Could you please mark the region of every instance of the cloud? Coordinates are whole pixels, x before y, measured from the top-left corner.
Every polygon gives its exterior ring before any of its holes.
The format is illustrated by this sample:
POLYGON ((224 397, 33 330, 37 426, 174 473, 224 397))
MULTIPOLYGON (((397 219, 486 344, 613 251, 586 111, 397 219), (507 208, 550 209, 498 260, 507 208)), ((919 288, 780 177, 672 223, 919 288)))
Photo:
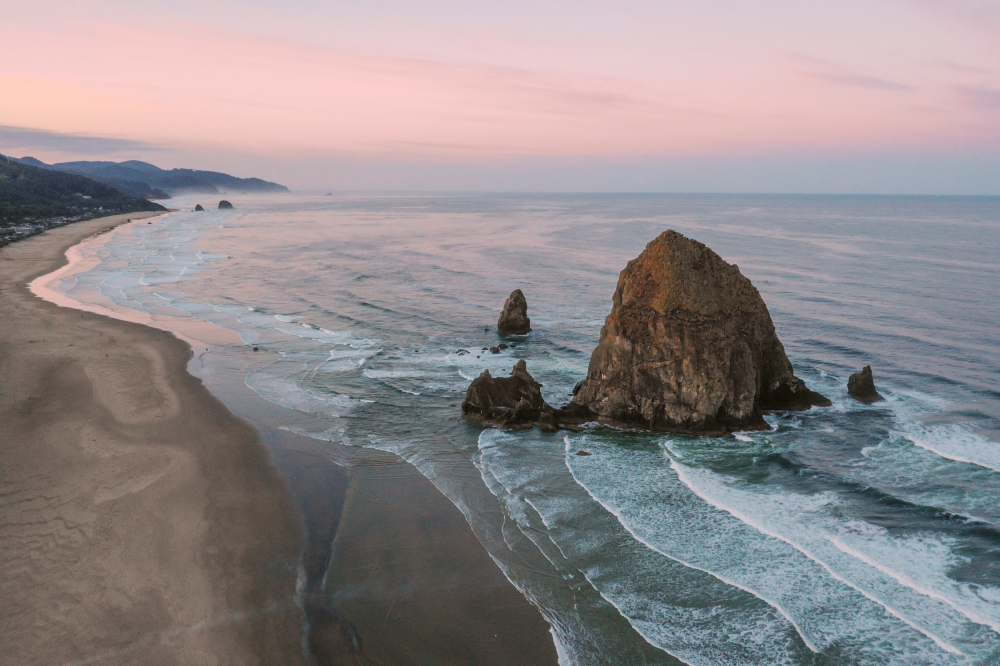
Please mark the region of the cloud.
POLYGON ((883 79, 859 74, 843 72, 827 72, 803 71, 801 75, 811 79, 842 86, 891 91, 904 91, 911 90, 912 86, 906 85, 883 79))
POLYGON ((950 61, 944 61, 940 64, 947 69, 959 72, 973 74, 991 74, 990 70, 980 67, 969 66, 950 61))
POLYGON ((957 86, 955 89, 964 103, 969 106, 980 109, 992 111, 1000 111, 1000 89, 977 86, 957 86))
POLYGON ((25 151, 37 150, 42 152, 89 156, 100 155, 113 155, 123 152, 148 151, 161 150, 159 146, 146 142, 128 139, 87 134, 63 133, 23 127, 0 125, 0 152, 9 153, 16 150, 25 151))

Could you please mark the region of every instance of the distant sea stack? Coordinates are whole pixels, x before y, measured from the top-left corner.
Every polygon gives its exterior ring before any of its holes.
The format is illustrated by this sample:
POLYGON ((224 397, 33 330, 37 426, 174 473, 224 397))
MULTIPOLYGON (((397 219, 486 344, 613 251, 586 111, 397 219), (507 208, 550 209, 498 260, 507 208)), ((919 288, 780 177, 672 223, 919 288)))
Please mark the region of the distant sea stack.
POLYGON ((668 230, 647 245, 644 251, 622 271, 613 298, 613 307, 601 331, 599 344, 593 353, 587 375, 568 408, 575 413, 587 412, 607 422, 653 429, 721 435, 734 430, 769 429, 762 413, 769 410, 800 410, 832 404, 825 397, 808 389, 795 375, 764 302, 750 280, 705 245, 668 230))
POLYGON ((497 324, 498 332, 504 335, 525 335, 531 331, 530 320, 527 315, 527 304, 526 299, 520 289, 515 289, 507 298, 497 324))
MULTIPOLYGON (((193 211, 197 212, 204 211, 204 209, 202 205, 201 204, 197 204, 193 211)), ((220 202, 220 208, 222 207, 221 204, 223 202, 220 202)))
POLYGON ((229 201, 225 200, 221 200, 218 205, 219 210, 220 209, 233 209, 234 207, 229 201))
POLYGON ((868 365, 858 372, 851 375, 848 381, 848 391, 851 396, 860 401, 868 404, 885 401, 884 399, 877 391, 874 384, 872 371, 870 365, 868 365))

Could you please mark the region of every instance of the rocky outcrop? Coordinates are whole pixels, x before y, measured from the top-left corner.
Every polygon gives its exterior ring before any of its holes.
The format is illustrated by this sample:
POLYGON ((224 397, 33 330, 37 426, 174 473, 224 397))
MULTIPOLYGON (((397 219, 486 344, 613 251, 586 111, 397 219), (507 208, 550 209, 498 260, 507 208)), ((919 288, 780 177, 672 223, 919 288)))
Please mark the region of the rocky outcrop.
MULTIPOLYGON (((201 204, 197 204, 195 208, 194 209, 195 212, 203 211, 205 210, 201 204)), ((221 206, 221 201, 220 203, 220 208, 221 206)))
POLYGON ((877 391, 874 384, 872 371, 870 365, 868 365, 858 372, 851 375, 848 381, 848 391, 851 396, 860 401, 868 404, 885 401, 884 399, 877 391))
POLYGON ((644 251, 622 271, 613 298, 613 307, 602 329, 599 343, 592 355, 586 379, 579 387, 568 409, 575 414, 585 411, 605 422, 655 429, 720 435, 741 429, 769 429, 762 413, 769 410, 803 410, 815 405, 830 405, 828 399, 808 389, 794 373, 760 293, 735 265, 728 264, 709 248, 674 231, 667 231, 648 244, 644 251))
POLYGON ((559 427, 558 412, 545 402, 541 393, 541 385, 527 372, 525 360, 518 360, 509 377, 493 377, 487 369, 470 384, 462 408, 463 417, 483 427, 528 428, 537 426, 547 430, 554 430, 559 427))
POLYGON ((523 335, 531 332, 530 321, 527 315, 527 304, 526 299, 520 289, 515 289, 506 300, 503 310, 498 320, 497 329, 502 335, 523 335))
POLYGON ((233 209, 234 207, 229 201, 225 200, 221 200, 218 205, 219 210, 220 209, 233 209))

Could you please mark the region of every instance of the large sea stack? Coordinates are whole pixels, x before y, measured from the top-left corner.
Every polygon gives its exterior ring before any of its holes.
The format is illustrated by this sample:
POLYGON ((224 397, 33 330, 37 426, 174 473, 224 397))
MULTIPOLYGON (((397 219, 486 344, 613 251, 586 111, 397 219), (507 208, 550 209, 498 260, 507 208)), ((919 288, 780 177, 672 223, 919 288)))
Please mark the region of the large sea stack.
POLYGON ((776 332, 767 308, 752 282, 705 245, 668 230, 647 245, 644 251, 621 272, 612 306, 591 359, 588 374, 573 399, 570 411, 586 411, 603 421, 660 430, 713 434, 739 430, 769 428, 762 415, 767 410, 804 410, 812 406, 832 404, 825 397, 808 389, 796 376, 776 332))
POLYGON ((498 332, 504 335, 525 335, 531 331, 530 320, 527 315, 527 301, 520 289, 515 289, 507 298, 497 324, 498 332))
POLYGON ((233 209, 234 207, 230 201, 226 200, 221 200, 218 205, 219 210, 220 209, 233 209))

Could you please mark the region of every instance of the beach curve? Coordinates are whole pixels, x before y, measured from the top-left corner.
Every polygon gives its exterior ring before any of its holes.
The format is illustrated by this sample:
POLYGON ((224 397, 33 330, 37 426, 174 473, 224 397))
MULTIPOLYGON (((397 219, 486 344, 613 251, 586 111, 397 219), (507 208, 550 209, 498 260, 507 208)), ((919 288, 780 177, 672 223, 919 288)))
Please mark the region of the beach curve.
MULTIPOLYGON (((201 343, 197 338, 150 328, 150 323, 109 318, 81 308, 67 309, 34 297, 23 285, 66 264, 65 252, 87 238, 142 215, 132 214, 75 223, 0 249, 0 306, 5 314, 0 325, 0 470, 3 500, 0 504, 0 593, 6 601, 0 615, 0 650, 15 663, 133 663, 202 664, 303 663, 300 638, 301 612, 293 599, 302 530, 295 505, 253 426, 237 418, 185 369, 192 350, 180 337, 201 343)), ((45 288, 59 290, 51 279, 45 288)))

